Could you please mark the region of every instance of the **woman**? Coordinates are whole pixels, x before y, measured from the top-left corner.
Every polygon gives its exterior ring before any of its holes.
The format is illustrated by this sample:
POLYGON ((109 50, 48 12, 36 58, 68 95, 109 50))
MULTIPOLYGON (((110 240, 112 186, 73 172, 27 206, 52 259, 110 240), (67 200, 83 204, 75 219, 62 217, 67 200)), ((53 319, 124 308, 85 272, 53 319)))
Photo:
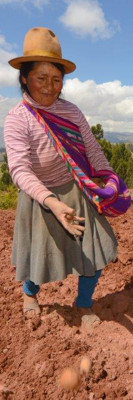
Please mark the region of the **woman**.
POLYGON ((19 189, 18 203, 14 234, 12 261, 16 268, 16 279, 23 281, 24 302, 23 311, 29 317, 40 313, 40 308, 36 296, 40 289, 40 285, 46 282, 64 279, 69 274, 79 275, 78 294, 74 304, 81 315, 89 326, 97 319, 91 310, 93 293, 102 269, 116 256, 116 239, 110 226, 104 216, 98 214, 78 185, 76 176, 72 175, 69 163, 69 159, 78 164, 81 155, 83 163, 87 163, 87 159, 97 171, 103 169, 110 170, 109 164, 90 130, 88 123, 79 109, 73 104, 60 98, 64 74, 73 72, 76 67, 71 61, 63 59, 59 42, 54 33, 46 28, 33 28, 25 35, 23 56, 9 61, 10 66, 20 70, 19 79, 24 98, 7 115, 5 123, 5 141, 10 173, 14 182, 19 189), (63 156, 61 142, 66 147, 63 156), (73 146, 73 154, 69 154, 73 146))

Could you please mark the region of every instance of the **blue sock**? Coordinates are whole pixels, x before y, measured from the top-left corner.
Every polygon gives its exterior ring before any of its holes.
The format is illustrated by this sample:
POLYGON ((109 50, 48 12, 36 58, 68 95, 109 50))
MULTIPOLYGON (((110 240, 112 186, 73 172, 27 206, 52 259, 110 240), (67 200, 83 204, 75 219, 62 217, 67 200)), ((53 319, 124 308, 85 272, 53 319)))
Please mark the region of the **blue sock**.
POLYGON ((22 288, 24 293, 30 296, 32 296, 38 293, 40 289, 40 286, 39 285, 35 285, 34 282, 33 282, 29 280, 25 281, 24 280, 23 286, 22 288))
POLYGON ((93 303, 92 299, 92 295, 95 289, 95 287, 101 274, 101 270, 98 270, 95 275, 91 277, 81 276, 79 277, 78 288, 78 295, 76 299, 75 300, 75 305, 78 307, 85 307, 83 308, 91 307, 93 303))

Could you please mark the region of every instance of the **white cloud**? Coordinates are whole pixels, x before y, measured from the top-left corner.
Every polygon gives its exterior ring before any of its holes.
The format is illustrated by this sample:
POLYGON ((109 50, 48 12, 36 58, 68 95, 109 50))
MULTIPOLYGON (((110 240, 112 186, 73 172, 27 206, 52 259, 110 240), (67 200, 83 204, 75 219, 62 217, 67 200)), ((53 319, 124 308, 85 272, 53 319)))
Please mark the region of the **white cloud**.
POLYGON ((6 116, 9 110, 16 105, 19 99, 17 98, 4 98, 4 97, 0 95, 0 147, 3 147, 4 145, 4 136, 3 132, 4 122, 6 116))
MULTIPOLYGON (((9 86, 9 87, 13 86, 12 87, 17 85, 18 83, 18 72, 19 71, 15 70, 9 66, 4 64, 0 63, 0 87, 9 86)), ((1 56, 1 50, 0 52, 0 58, 1 56)))
POLYGON ((5 37, 1 34, 0 35, 0 87, 3 86, 16 86, 17 84, 18 71, 17 71, 9 66, 7 61, 17 56, 15 52, 12 51, 12 47, 13 49, 14 45, 12 45, 7 42, 6 41, 5 37))
POLYGON ((118 22, 115 22, 111 25, 106 19, 103 11, 98 1, 99 0, 71 0, 69 1, 65 1, 68 5, 66 10, 64 14, 60 17, 60 21, 68 28, 76 32, 78 35, 83 36, 89 35, 95 38, 107 39, 113 36, 119 28, 118 22))
POLYGON ((9 110, 16 105, 19 99, 17 98, 10 98, 6 97, 6 98, 0 95, 0 127, 3 127, 4 123, 4 120, 9 110))
POLYGON ((82 82, 76 78, 72 80, 70 79, 65 81, 63 92, 63 97, 74 103, 82 110, 91 126, 96 124, 101 123, 105 132, 110 131, 115 132, 133 132, 133 86, 122 86, 120 81, 107 82, 102 84, 97 84, 96 82, 89 80, 82 82))

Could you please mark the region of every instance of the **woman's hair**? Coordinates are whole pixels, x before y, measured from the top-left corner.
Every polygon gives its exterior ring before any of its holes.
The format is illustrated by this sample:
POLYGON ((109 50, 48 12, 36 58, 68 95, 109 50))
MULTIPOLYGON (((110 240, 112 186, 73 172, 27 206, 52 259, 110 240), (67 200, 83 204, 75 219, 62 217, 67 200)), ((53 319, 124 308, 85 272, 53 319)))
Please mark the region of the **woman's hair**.
MULTIPOLYGON (((19 81, 22 93, 24 92, 28 92, 26 93, 30 94, 28 90, 27 85, 23 83, 22 78, 23 77, 27 78, 28 75, 31 70, 33 70, 36 63, 36 61, 31 61, 29 62, 23 62, 21 65, 19 77, 19 81)), ((57 69, 61 71, 62 77, 63 78, 65 74, 64 66, 63 65, 58 63, 52 63, 54 62, 50 63, 55 66, 57 69)))

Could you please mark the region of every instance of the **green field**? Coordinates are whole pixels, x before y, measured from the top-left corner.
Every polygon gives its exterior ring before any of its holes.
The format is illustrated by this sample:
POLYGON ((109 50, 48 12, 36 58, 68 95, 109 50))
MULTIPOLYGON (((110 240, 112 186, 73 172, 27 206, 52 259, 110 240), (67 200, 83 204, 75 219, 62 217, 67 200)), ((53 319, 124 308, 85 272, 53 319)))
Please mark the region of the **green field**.
POLYGON ((9 189, 8 191, 4 190, 0 190, 0 209, 15 209, 17 204, 18 191, 14 185, 10 185, 9 189))

